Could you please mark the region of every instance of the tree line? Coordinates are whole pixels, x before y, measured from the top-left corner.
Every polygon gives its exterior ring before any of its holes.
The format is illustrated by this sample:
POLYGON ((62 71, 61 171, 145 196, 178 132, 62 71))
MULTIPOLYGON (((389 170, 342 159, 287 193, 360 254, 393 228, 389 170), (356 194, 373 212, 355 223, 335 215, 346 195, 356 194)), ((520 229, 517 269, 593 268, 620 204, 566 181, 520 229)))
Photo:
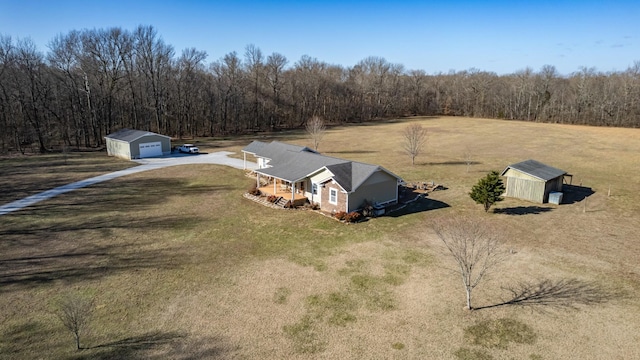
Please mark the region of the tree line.
POLYGON ((330 124, 367 121, 384 118, 414 115, 449 115, 605 126, 640 127, 640 60, 624 71, 602 73, 593 68, 583 68, 569 75, 562 75, 550 64, 537 71, 527 68, 505 76, 476 69, 429 74, 423 70, 410 70, 379 57, 368 57, 350 67, 326 63, 306 55, 292 63, 281 53, 264 54, 256 45, 247 45, 242 54, 231 52, 208 64, 206 51, 188 47, 179 54, 159 36, 155 27, 142 25, 132 30, 118 28, 75 30, 55 36, 49 43, 47 53, 40 52, 29 38, 14 40, 0 33, 0 152, 21 151, 33 147, 42 153, 54 148, 101 147, 104 143, 104 136, 123 127, 153 131, 177 137, 226 135, 304 127, 307 120, 313 117, 323 118, 330 124))

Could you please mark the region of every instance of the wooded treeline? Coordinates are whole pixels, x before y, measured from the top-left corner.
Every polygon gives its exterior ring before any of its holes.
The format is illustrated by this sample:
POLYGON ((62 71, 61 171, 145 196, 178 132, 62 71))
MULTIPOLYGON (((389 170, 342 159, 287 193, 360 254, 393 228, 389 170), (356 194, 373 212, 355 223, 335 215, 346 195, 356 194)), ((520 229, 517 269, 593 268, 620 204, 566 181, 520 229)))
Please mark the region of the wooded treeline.
POLYGON ((192 48, 184 49, 179 56, 172 46, 164 42, 152 26, 140 26, 131 31, 117 28, 74 31, 56 36, 48 45, 48 53, 40 52, 30 39, 16 40, 0 35, 0 152, 22 150, 33 145, 41 152, 64 146, 71 148, 103 146, 105 135, 124 127, 152 131, 177 137, 208 136, 301 127, 311 117, 318 116, 333 124, 411 115, 449 115, 606 126, 640 127, 640 60, 623 72, 601 73, 592 68, 584 68, 567 76, 561 76, 553 66, 548 65, 537 71, 528 68, 506 76, 474 69, 428 75, 424 70, 410 70, 379 57, 369 57, 350 67, 331 64, 306 56, 293 63, 280 53, 264 54, 255 45, 248 45, 242 54, 232 52, 213 62, 206 64, 207 52, 192 48))

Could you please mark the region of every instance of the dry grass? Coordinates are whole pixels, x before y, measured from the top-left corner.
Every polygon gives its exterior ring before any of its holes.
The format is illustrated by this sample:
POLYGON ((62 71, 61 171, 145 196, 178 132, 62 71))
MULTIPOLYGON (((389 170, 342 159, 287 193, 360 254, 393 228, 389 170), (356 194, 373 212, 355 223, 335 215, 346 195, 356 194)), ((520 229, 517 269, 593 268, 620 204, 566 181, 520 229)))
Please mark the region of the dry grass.
POLYGON ((104 152, 72 152, 67 154, 27 155, 10 155, 0 156, 0 167, 2 171, 0 178, 0 204, 11 202, 47 190, 73 182, 110 172, 128 168, 137 164, 105 156, 104 152))
MULTIPOLYGON (((633 299, 640 295, 640 244, 636 241, 640 222, 640 131, 458 118, 420 118, 329 129, 318 149, 330 155, 380 164, 410 181, 437 181, 450 189, 432 193, 428 199, 448 206, 396 217, 385 217, 350 226, 308 212, 267 209, 240 196, 252 182, 239 171, 211 165, 190 165, 137 174, 70 193, 0 218, 0 353, 4 358, 273 358, 398 358, 472 359, 640 358, 640 306, 633 299), (511 253, 490 280, 474 292, 476 304, 485 309, 466 312, 461 281, 447 269, 451 265, 428 224, 439 216, 466 215, 486 218, 502 230, 511 253), (574 181, 595 190, 587 199, 586 213, 583 201, 559 206, 533 204, 511 199, 498 204, 501 213, 487 214, 466 195, 471 185, 487 172, 530 157, 574 173, 574 181), (83 342, 92 348, 76 353, 71 336, 54 317, 52 300, 71 288, 93 293, 96 303, 92 333, 83 342), (430 133, 425 153, 412 168, 409 157, 400 150, 402 130, 411 121, 419 121, 430 133), (508 290, 526 283, 537 289, 552 283, 560 290, 540 292, 538 302, 499 306, 513 295, 508 290), (467 173, 464 155, 466 147, 473 151, 475 162, 467 173)), ((49 167, 39 162, 24 167, 21 183, 30 189, 47 188, 49 167)), ((239 150, 249 139, 199 140, 202 151, 239 150)), ((279 134, 277 139, 310 146, 303 134, 279 134)), ((22 165, 16 159, 3 159, 0 170, 4 173, 22 165)))

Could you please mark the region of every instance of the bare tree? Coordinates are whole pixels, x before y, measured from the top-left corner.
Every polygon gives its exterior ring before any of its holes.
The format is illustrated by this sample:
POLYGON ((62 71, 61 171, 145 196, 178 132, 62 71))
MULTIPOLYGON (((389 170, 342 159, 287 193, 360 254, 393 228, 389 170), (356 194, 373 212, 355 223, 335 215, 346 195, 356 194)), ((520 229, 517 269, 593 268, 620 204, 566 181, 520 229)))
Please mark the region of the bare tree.
POLYGON ((455 272, 460 275, 465 289, 467 309, 472 310, 472 290, 480 284, 490 270, 497 264, 503 260, 503 254, 497 232, 485 223, 467 218, 455 217, 438 221, 434 225, 434 230, 446 247, 456 264, 455 272))
POLYGON ((561 74, 550 64, 539 69, 525 68, 510 74, 501 75, 473 68, 466 70, 429 75, 423 70, 408 69, 379 57, 368 57, 347 68, 304 55, 290 67, 284 55, 275 52, 265 58, 259 47, 251 44, 246 47, 243 58, 232 52, 211 63, 205 63, 206 53, 189 47, 178 58, 173 47, 166 43, 152 26, 141 25, 131 30, 119 28, 72 30, 66 34, 59 34, 49 44, 49 53, 41 53, 29 39, 15 41, 0 33, 0 130, 0 151, 22 151, 35 145, 45 152, 63 143, 75 148, 102 146, 105 133, 124 127, 162 132, 170 135, 211 136, 217 133, 236 134, 252 131, 300 128, 313 116, 344 123, 401 117, 407 114, 468 116, 541 122, 640 127, 640 60, 624 71, 602 72, 587 66, 569 74, 561 74))
POLYGON ((284 55, 278 53, 274 53, 268 56, 266 65, 267 79, 269 86, 272 91, 272 98, 273 106, 269 114, 269 129, 272 130, 276 128, 280 121, 280 102, 283 85, 283 78, 284 69, 288 61, 284 55))
POLYGON ((406 153, 411 157, 412 165, 416 164, 415 163, 415 159, 422 151, 425 144, 427 140, 427 129, 422 127, 422 125, 415 123, 409 125, 405 128, 403 133, 404 141, 403 147, 406 153))
POLYGON ((77 349, 81 350, 81 336, 85 334, 88 330, 91 317, 93 310, 93 300, 83 295, 76 293, 68 293, 60 299, 57 311, 57 315, 63 324, 74 336, 77 349))
POLYGON ((263 78, 265 64, 264 63, 264 58, 260 48, 252 44, 248 44, 245 49, 245 65, 248 77, 251 82, 251 93, 253 93, 252 106, 251 104, 252 109, 253 125, 252 123, 253 128, 257 130, 262 122, 260 118, 264 115, 263 106, 263 102, 260 95, 262 93, 261 88, 262 85, 261 81, 263 78))
POLYGON ((465 147, 463 154, 463 158, 466 165, 466 172, 468 173, 470 169, 470 166, 474 163, 473 160, 473 153, 470 149, 469 147, 465 147))
POLYGON ((306 131, 310 136, 313 142, 314 148, 317 151, 320 142, 324 136, 326 131, 326 127, 323 119, 318 116, 314 116, 306 122, 306 131))

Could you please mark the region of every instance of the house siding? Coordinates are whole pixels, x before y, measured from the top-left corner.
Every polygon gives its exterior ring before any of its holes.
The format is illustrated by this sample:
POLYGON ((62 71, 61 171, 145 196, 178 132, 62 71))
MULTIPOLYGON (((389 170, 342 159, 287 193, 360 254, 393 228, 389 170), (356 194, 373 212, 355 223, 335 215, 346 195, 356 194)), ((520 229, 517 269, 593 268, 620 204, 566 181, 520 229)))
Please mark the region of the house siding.
POLYGON ((130 160, 131 158, 129 143, 115 140, 106 138, 107 153, 109 156, 113 156, 124 159, 130 160))
POLYGON ((562 191, 563 183, 563 177, 557 177, 559 178, 552 179, 548 181, 547 182, 545 188, 543 201, 544 203, 548 202, 550 192, 557 191, 562 191))
POLYGON ((333 213, 341 211, 347 211, 347 196, 338 185, 331 182, 326 183, 324 188, 321 189, 321 210, 333 213), (337 204, 333 204, 329 202, 330 196, 330 189, 337 189, 337 204))
POLYGON ((160 142, 162 147, 162 153, 166 155, 171 153, 171 142, 170 138, 158 135, 147 135, 131 142, 130 142, 108 138, 104 139, 106 140, 107 153, 109 156, 113 156, 129 160, 139 158, 140 154, 139 149, 139 144, 154 142, 160 142))
POLYGON ((255 141, 242 150, 245 155, 250 154, 257 158, 258 167, 256 171, 258 178, 262 175, 272 178, 282 179, 287 182, 295 181, 297 191, 305 196, 309 201, 320 205, 320 209, 326 212, 353 211, 361 208, 365 200, 375 203, 388 203, 397 202, 398 190, 398 177, 385 169, 371 164, 357 163, 312 153, 308 149, 295 147, 291 150, 292 145, 274 142, 267 144, 255 141), (332 188, 337 190, 337 203, 332 205, 329 201, 332 188), (317 194, 312 194, 313 184, 319 185, 317 194), (274 159, 269 161, 267 156, 274 159), (355 192, 348 192, 355 188, 355 192))
POLYGON ((513 169, 509 169, 505 174, 507 178, 505 195, 507 196, 539 203, 547 203, 549 194, 552 191, 561 191, 562 189, 563 177, 561 176, 546 182, 537 178, 513 169))
POLYGON ((386 172, 378 171, 371 176, 354 192, 349 195, 349 211, 354 211, 360 209, 365 201, 365 200, 371 203, 382 203, 397 202, 397 179, 386 172))
POLYGON ((170 139, 162 136, 156 135, 146 135, 130 143, 130 147, 131 157, 135 159, 135 158, 139 158, 140 154, 139 149, 139 145, 145 143, 160 142, 162 146, 162 151, 164 155, 171 154, 171 143, 170 139))
POLYGON ((329 205, 328 201, 329 197, 329 192, 328 188, 322 188, 320 184, 326 183, 326 182, 331 180, 332 174, 328 170, 324 170, 315 175, 311 177, 306 179, 305 190, 305 195, 311 203, 315 203, 322 204, 325 202, 329 205), (314 183, 318 184, 318 194, 316 195, 312 194, 312 184, 314 183), (326 200, 325 197, 325 192, 326 194, 326 200))

